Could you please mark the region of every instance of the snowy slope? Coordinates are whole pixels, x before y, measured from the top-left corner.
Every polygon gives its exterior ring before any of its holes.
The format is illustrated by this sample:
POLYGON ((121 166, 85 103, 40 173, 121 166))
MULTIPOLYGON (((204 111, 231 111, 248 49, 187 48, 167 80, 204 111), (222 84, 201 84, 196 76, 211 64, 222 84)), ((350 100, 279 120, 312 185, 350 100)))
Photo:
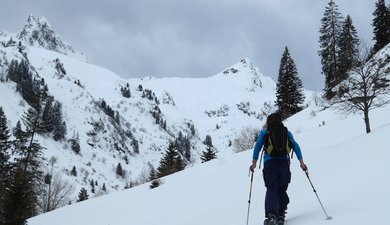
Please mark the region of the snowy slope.
MULTIPOLYGON (((390 156, 390 144, 388 140, 390 132, 389 106, 371 112, 372 133, 366 135, 361 115, 340 116, 330 110, 320 111, 312 106, 289 119, 286 124, 293 132, 302 149, 305 161, 309 168, 311 179, 327 212, 333 219, 327 221, 305 175, 300 169, 295 157, 292 162, 292 180, 289 191, 291 201, 287 216, 287 225, 308 225, 317 224, 340 225, 351 224, 358 225, 390 223, 387 215, 390 209, 389 195, 390 185, 388 174, 390 167, 387 161, 390 156), (319 126, 321 121, 325 121, 325 125, 319 126), (312 111, 318 111, 314 117, 312 111)), ((165 178, 163 186, 150 190, 147 184, 132 189, 119 192, 72 205, 29 219, 29 225, 79 225, 86 224, 105 225, 109 224, 122 225, 132 224, 143 225, 158 224, 183 225, 245 224, 248 204, 249 186, 248 168, 250 164, 252 150, 240 153, 228 155, 204 164, 198 165, 165 178)), ((256 170, 254 179, 249 224, 262 224, 264 195, 265 190, 260 171, 256 170)))

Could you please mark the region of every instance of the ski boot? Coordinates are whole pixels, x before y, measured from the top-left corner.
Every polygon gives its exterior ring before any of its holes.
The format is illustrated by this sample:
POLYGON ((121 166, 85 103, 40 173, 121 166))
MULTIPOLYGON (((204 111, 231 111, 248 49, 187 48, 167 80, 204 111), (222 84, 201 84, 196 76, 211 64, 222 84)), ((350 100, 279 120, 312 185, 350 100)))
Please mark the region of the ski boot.
POLYGON ((278 223, 276 215, 272 213, 268 213, 267 216, 267 217, 264 221, 264 225, 278 225, 278 223))
POLYGON ((288 213, 284 210, 280 210, 282 211, 279 211, 278 217, 277 221, 278 219, 278 225, 284 225, 285 221, 286 213, 288 213))

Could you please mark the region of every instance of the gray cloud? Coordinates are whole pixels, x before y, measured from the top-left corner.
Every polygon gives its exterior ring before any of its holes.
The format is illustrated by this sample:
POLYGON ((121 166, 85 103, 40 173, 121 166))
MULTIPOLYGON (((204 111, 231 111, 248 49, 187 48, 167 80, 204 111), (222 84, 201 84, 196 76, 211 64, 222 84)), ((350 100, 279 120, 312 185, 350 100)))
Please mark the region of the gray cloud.
MULTIPOLYGON (((276 79, 281 56, 285 46, 287 45, 296 63, 305 88, 319 90, 323 89, 324 78, 321 72, 320 58, 317 53, 319 49, 318 41, 320 20, 328 0, 315 1, 311 0, 218 0, 214 1, 204 0, 128 0, 107 0, 69 0, 65 1, 55 0, 25 0, 21 1, 3 0, 0 10, 0 28, 12 32, 18 32, 23 26, 29 14, 46 17, 56 32, 76 49, 81 51, 95 63, 111 70, 123 77, 164 76, 193 77, 206 77, 219 72, 247 56, 263 73, 276 79)), ((364 0, 335 0, 343 16, 350 14, 361 38, 370 44, 372 37, 372 13, 376 2, 364 0)))

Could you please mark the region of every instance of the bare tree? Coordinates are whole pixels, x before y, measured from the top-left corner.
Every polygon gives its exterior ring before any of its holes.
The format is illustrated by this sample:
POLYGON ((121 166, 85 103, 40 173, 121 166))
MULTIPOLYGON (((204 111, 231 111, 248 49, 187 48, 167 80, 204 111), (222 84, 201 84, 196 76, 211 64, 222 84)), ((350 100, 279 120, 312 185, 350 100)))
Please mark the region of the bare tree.
POLYGON ((253 146, 256 141, 258 134, 259 131, 257 129, 250 127, 244 127, 241 131, 239 135, 234 139, 233 144, 234 149, 235 152, 239 152, 247 150, 253 148, 253 146))
POLYGON ((350 71, 348 78, 339 84, 336 88, 338 88, 338 98, 334 101, 334 106, 348 114, 357 112, 359 113, 363 113, 366 130, 367 134, 371 132, 369 116, 369 111, 383 106, 390 103, 390 56, 386 51, 382 51, 377 54, 367 61, 369 51, 365 47, 359 59, 358 66, 350 71))
POLYGON ((54 164, 56 163, 56 159, 53 156, 49 161, 51 167, 49 172, 45 176, 44 186, 41 194, 40 199, 38 204, 43 213, 48 212, 66 205, 68 204, 70 199, 70 195, 74 192, 74 188, 72 184, 67 180, 63 179, 61 173, 54 171, 54 164))

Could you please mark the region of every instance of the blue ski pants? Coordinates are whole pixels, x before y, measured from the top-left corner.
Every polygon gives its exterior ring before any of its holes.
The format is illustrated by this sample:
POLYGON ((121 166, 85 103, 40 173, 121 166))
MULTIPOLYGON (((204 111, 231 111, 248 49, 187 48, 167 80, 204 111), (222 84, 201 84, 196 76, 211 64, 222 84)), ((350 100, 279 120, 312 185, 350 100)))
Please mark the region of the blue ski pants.
POLYGON ((287 193, 287 189, 291 179, 290 165, 290 161, 287 159, 270 159, 272 160, 267 160, 264 164, 263 172, 263 176, 266 188, 265 203, 265 217, 270 213, 277 215, 281 210, 286 210, 289 202, 289 198, 287 193))

